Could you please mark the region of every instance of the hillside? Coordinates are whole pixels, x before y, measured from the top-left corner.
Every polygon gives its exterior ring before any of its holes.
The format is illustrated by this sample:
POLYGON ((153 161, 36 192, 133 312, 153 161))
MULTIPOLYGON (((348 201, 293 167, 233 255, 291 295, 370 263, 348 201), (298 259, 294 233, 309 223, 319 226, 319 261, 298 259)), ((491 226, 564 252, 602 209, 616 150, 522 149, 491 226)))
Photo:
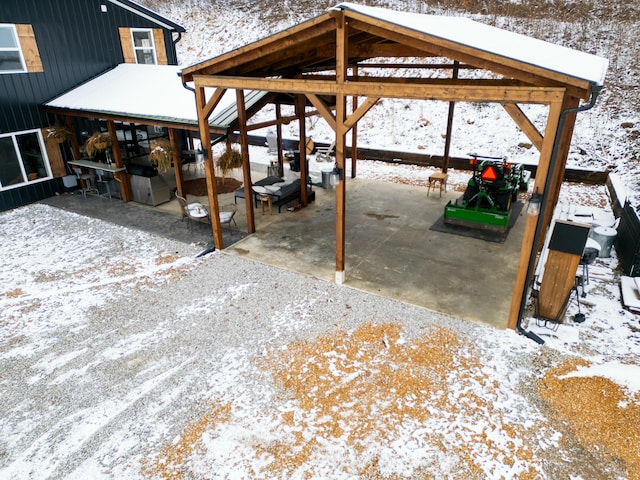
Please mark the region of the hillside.
MULTIPOLYGON (((453 1, 379 0, 364 3, 393 9, 445 15, 466 15, 478 21, 607 58, 610 63, 605 86, 594 109, 579 115, 569 158, 569 166, 612 171, 619 175, 630 190, 633 203, 639 205, 640 183, 637 179, 640 160, 640 90, 637 83, 640 72, 639 40, 640 6, 635 2, 548 2, 543 0, 486 2, 478 0, 453 1)), ((215 56, 264 37, 323 12, 336 2, 284 1, 231 2, 227 0, 139 0, 145 5, 183 25, 188 31, 177 45, 181 65, 188 65, 215 56)), ((359 137, 364 146, 440 154, 443 150, 442 134, 446 124, 446 104, 442 102, 412 102, 401 100, 385 100, 370 112, 360 126, 359 137)), ((457 104, 451 155, 463 156, 471 150, 493 155, 506 155, 515 162, 536 162, 538 153, 525 146, 528 142, 500 107, 488 105, 457 104)), ((320 142, 330 138, 331 133, 321 122, 309 123, 312 136, 320 142)), ((532 118, 544 118, 544 111, 527 108, 532 118)))

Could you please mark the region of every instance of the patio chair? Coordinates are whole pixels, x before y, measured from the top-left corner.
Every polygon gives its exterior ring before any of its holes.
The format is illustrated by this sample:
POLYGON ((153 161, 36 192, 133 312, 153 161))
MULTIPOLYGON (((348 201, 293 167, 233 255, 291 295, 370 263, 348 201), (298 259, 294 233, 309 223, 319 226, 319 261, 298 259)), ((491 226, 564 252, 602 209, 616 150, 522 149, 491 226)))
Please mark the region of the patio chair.
POLYGON ((231 225, 232 223, 238 228, 237 224, 234 218, 237 209, 234 204, 230 204, 219 207, 219 216, 221 225, 228 225, 230 233, 233 233, 232 227, 231 225))
POLYGON ((335 151, 335 140, 327 147, 316 147, 316 161, 322 161, 329 162, 333 161, 333 157, 335 156, 334 149, 335 151))
POLYGON ((208 210, 205 206, 198 202, 188 203, 185 197, 180 196, 177 192, 175 194, 181 207, 182 213, 182 221, 186 216, 188 223, 188 227, 191 228, 191 220, 200 221, 204 219, 208 220, 210 223, 210 215, 208 210))

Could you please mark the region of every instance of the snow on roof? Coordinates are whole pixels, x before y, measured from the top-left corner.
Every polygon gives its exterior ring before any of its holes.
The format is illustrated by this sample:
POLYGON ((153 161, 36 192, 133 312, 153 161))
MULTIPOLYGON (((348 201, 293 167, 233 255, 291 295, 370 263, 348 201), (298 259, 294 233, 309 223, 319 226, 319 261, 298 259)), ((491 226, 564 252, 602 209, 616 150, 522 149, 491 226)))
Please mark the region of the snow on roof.
MULTIPOLYGON (((48 107, 113 115, 135 119, 143 119, 184 124, 197 124, 197 113, 194 93, 184 87, 178 74, 181 70, 179 66, 167 65, 119 64, 114 68, 44 104, 48 107)), ((227 91, 209 119, 211 126, 226 128, 237 118, 235 92, 227 91)), ((246 92, 247 108, 260 98, 265 92, 246 92)))
POLYGON ((607 59, 487 25, 462 17, 452 17, 421 14, 390 10, 385 8, 371 7, 346 2, 338 5, 334 9, 349 10, 422 33, 476 49, 555 72, 591 82, 599 86, 603 86, 608 64, 607 59))

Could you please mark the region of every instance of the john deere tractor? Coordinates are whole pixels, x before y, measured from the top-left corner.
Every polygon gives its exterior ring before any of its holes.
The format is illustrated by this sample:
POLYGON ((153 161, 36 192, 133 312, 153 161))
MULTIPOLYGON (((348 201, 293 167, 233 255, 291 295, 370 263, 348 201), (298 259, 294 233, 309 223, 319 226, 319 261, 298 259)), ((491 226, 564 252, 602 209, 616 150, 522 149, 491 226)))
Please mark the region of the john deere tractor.
POLYGON ((461 225, 490 230, 504 231, 508 228, 511 212, 511 203, 517 199, 518 190, 528 188, 529 172, 525 171, 523 165, 508 163, 505 157, 488 157, 470 153, 473 174, 462 197, 453 202, 449 202, 445 207, 444 218, 445 223, 461 225))

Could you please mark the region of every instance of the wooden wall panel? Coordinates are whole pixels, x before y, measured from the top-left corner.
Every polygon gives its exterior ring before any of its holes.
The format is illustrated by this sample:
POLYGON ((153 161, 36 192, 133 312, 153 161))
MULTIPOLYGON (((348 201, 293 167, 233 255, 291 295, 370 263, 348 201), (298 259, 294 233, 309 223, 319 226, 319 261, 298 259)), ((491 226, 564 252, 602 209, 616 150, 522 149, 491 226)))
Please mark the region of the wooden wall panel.
POLYGON ((136 63, 136 61, 131 33, 131 29, 126 27, 119 27, 120 42, 125 63, 136 63))
POLYGON ((32 25, 26 24, 16 24, 16 30, 28 72, 43 72, 44 70, 38 47, 32 25))

